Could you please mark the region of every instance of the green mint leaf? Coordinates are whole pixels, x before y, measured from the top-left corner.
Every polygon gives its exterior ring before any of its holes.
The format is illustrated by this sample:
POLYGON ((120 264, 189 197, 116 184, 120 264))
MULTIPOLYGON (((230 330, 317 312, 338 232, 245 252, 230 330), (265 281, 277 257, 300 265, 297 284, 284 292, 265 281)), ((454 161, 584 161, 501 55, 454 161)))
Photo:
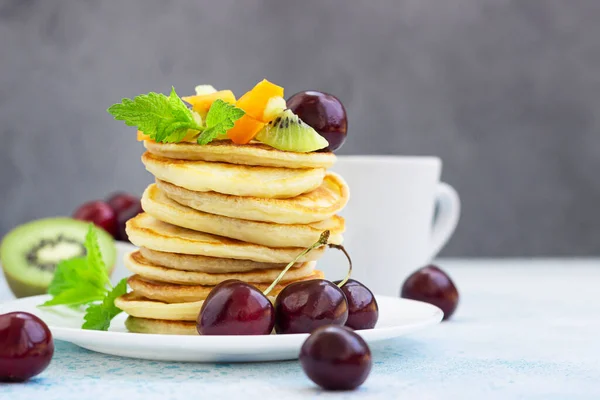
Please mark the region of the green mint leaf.
POLYGON ((219 136, 226 133, 227 130, 233 128, 235 121, 242 117, 246 113, 241 109, 236 107, 220 99, 216 99, 212 104, 206 116, 206 128, 199 136, 197 140, 197 144, 204 145, 209 143, 219 136))
POLYGON ((88 282, 102 290, 105 290, 106 285, 111 286, 110 279, 99 246, 96 228, 93 224, 90 224, 85 238, 84 245, 86 249, 86 258, 87 268, 83 268, 80 273, 82 273, 88 282))
POLYGON ((48 289, 48 293, 54 297, 40 306, 45 307, 58 305, 77 306, 102 299, 106 293, 106 289, 90 282, 87 276, 88 275, 86 258, 81 257, 62 261, 58 264, 52 280, 48 289))
POLYGON ((88 304, 92 302, 102 300, 108 291, 107 286, 110 287, 110 280, 99 247, 97 235, 97 228, 92 224, 90 224, 85 240, 84 245, 86 249, 86 256, 62 261, 58 264, 47 292, 53 297, 42 305, 42 307, 57 306, 55 305, 78 306, 88 304))
POLYGON ((62 292, 69 289, 75 288, 82 281, 80 271, 86 268, 87 266, 85 257, 80 257, 61 261, 58 263, 51 282, 48 288, 48 293, 53 296, 57 296, 62 292))
POLYGON ((117 297, 124 295, 127 291, 127 280, 124 278, 104 297, 101 303, 90 305, 87 309, 84 318, 85 321, 81 329, 94 330, 99 330, 106 331, 110 327, 110 323, 113 318, 122 312, 122 311, 114 305, 114 302, 117 297))
POLYGON ((68 289, 63 291, 41 305, 40 307, 48 307, 61 305, 68 306, 79 306, 91 303, 92 302, 101 300, 105 297, 105 292, 98 292, 93 290, 94 288, 87 285, 80 285, 80 287, 68 289))
POLYGON ((172 88, 171 92, 168 97, 163 94, 153 92, 143 95, 136 96, 133 100, 125 98, 119 103, 113 105, 106 110, 117 120, 123 120, 127 126, 134 126, 157 142, 168 143, 174 143, 182 141, 189 129, 200 131, 204 129, 195 118, 193 114, 172 88))

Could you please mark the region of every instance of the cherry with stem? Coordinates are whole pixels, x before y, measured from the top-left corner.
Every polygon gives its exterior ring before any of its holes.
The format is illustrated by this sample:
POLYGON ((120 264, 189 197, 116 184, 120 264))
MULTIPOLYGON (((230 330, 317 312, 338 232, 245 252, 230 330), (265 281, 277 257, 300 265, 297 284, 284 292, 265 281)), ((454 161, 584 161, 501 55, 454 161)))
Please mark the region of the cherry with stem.
POLYGON ((302 257, 314 249, 326 243, 329 237, 329 231, 325 231, 321 236, 318 241, 298 255, 294 260, 289 263, 270 286, 262 293, 253 285, 237 280, 227 280, 214 287, 205 300, 203 304, 197 320, 197 332, 202 335, 267 335, 272 332, 275 322, 275 315, 273 305, 267 296, 293 265, 302 257))
MULTIPOLYGON (((275 302, 275 331, 280 334, 309 333, 319 327, 326 325, 344 325, 348 317, 348 302, 342 290, 330 281, 323 279, 313 279, 313 280, 291 283, 280 292, 275 302)), ((347 257, 349 264, 349 269, 346 277, 339 285, 343 286, 348 280, 352 271, 352 260, 342 245, 327 244, 328 232, 322 233, 320 243, 341 250, 347 257)), ((286 273, 285 269, 282 274, 286 273)))

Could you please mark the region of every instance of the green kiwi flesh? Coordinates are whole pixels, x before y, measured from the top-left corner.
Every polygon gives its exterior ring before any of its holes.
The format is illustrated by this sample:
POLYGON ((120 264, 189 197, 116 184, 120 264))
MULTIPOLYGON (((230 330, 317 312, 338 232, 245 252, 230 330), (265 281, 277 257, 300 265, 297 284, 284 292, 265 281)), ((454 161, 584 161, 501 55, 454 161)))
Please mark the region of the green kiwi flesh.
MULTIPOLYGON (((85 255, 84 240, 89 227, 89 223, 68 218, 48 218, 30 222, 15 228, 4 237, 0 245, 0 261, 8 284, 15 296, 19 298, 41 294, 45 294, 53 276, 56 264, 62 260, 85 255)), ((103 259, 109 273, 113 270, 116 258, 116 249, 114 239, 102 229, 98 228, 98 240, 103 259)))
POLYGON ((322 149, 329 145, 326 139, 317 133, 312 127, 305 123, 296 115, 291 110, 286 109, 278 116, 259 131, 255 138, 258 141, 280 150, 284 151, 301 152, 310 152, 322 149))

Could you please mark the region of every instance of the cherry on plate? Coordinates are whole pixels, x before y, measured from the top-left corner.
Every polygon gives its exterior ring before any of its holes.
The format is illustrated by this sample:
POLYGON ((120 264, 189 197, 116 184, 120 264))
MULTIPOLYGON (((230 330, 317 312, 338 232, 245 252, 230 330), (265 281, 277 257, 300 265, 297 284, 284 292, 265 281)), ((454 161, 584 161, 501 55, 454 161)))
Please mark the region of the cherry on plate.
POLYGON ((321 151, 334 151, 340 148, 346 139, 347 133, 347 122, 346 111, 340 100, 333 95, 317 91, 305 91, 294 94, 287 101, 287 107, 303 121, 314 129, 329 142, 329 146, 321 151))
MULTIPOLYGON (((341 288, 346 297, 348 304, 348 318, 345 325, 355 330, 371 329, 375 327, 378 319, 378 305, 374 295, 364 284, 350 278, 341 288)), ((333 282, 337 285, 342 281, 333 282)))
POLYGON ((275 331, 281 334, 310 333, 317 328, 326 325, 344 325, 348 317, 348 305, 343 291, 331 282, 323 279, 311 280, 291 283, 280 292, 275 301, 275 331))
POLYGON ((263 293, 253 286, 240 280, 231 279, 222 282, 213 288, 203 303, 197 322, 197 330, 200 335, 267 335, 272 332, 274 324, 274 312, 272 303, 263 293))
POLYGON ((441 309, 444 313, 444 320, 449 319, 456 310, 459 300, 459 294, 457 289, 450 277, 443 271, 435 265, 429 265, 416 271, 407 278, 403 285, 401 292, 401 297, 426 302, 434 305, 441 309))
POLYGON ((300 351, 299 360, 306 375, 316 384, 327 390, 352 390, 364 383, 370 372, 372 365, 372 359, 369 347, 361 337, 348 328, 340 326, 331 325, 322 327, 314 331, 304 343, 300 351))
POLYGON ((92 222, 97 226, 105 230, 115 238, 117 237, 117 216, 115 212, 109 204, 103 201, 92 201, 84 204, 77 209, 73 215, 73 218, 80 220, 92 222))
POLYGON ((117 192, 112 194, 108 197, 106 201, 111 207, 115 212, 118 216, 122 212, 129 208, 133 205, 140 203, 140 199, 137 197, 127 193, 121 192, 117 192))
POLYGON ((52 335, 46 324, 36 316, 23 312, 13 312, 0 316, 0 381, 9 382, 20 382, 25 381, 41 373, 50 364, 54 351, 54 345, 52 335))

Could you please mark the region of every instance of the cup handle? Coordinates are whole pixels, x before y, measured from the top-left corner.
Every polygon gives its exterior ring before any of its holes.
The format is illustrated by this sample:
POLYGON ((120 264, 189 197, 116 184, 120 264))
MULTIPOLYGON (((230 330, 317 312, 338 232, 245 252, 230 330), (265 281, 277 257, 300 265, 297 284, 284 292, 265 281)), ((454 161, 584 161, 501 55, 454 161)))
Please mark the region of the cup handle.
POLYGON ((436 188, 436 193, 437 215, 433 223, 427 262, 433 260, 450 238, 455 230, 460 216, 460 209, 461 205, 459 196, 453 187, 441 181, 436 188))

